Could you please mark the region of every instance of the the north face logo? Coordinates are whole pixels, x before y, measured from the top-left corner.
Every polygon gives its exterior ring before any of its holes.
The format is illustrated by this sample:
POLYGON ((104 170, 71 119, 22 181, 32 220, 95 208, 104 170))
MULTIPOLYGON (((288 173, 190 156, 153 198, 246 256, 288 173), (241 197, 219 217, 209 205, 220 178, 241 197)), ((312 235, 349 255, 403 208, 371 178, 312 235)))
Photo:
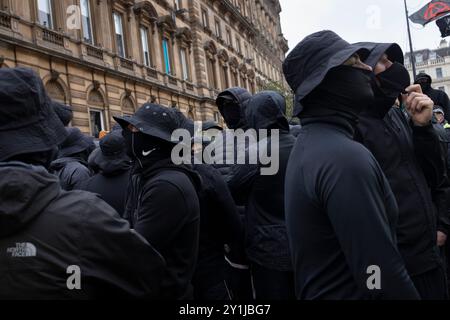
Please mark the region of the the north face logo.
POLYGON ((10 253, 12 257, 35 257, 37 254, 37 250, 35 246, 31 243, 16 243, 16 246, 7 249, 7 253, 10 253))

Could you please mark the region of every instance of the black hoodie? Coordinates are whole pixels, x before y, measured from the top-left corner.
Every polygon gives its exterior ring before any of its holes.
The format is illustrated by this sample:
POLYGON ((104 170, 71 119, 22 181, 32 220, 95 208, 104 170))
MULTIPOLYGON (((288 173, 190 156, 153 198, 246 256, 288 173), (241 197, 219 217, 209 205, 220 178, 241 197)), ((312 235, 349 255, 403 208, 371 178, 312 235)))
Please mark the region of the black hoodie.
MULTIPOLYGON (((269 269, 281 271, 292 271, 292 266, 290 255, 285 223, 284 200, 284 183, 287 164, 295 139, 289 132, 289 124, 282 111, 285 106, 285 99, 276 92, 266 91, 254 96, 249 103, 246 112, 246 120, 250 127, 257 130, 264 129, 268 130, 273 129, 279 130, 279 149, 275 151, 279 157, 279 169, 275 175, 261 175, 261 165, 239 165, 232 168, 232 178, 229 183, 230 189, 238 204, 246 206, 245 214, 246 226, 246 251, 250 260, 269 269)), ((260 148, 269 148, 271 154, 273 153, 270 149, 272 136, 264 140, 260 140, 260 148)))
POLYGON ((134 298, 159 298, 159 288, 164 265, 162 257, 140 236, 129 228, 129 224, 120 218, 114 210, 95 195, 82 191, 65 192, 61 188, 57 177, 48 173, 43 167, 35 167, 16 162, 0 163, 0 300, 9 299, 77 299, 134 298), (78 266, 81 271, 81 290, 69 290, 66 283, 72 273, 67 273, 69 266, 78 266))
POLYGON ((187 166, 177 166, 172 164, 170 159, 153 160, 146 164, 145 159, 141 159, 142 167, 135 168, 129 187, 125 216, 131 223, 132 227, 149 241, 161 254, 167 262, 167 267, 162 278, 161 290, 162 294, 160 298, 171 300, 182 300, 194 298, 191 283, 194 272, 198 254, 200 221, 200 209, 197 191, 201 189, 201 178, 187 166))
MULTIPOLYGON (((431 270, 440 265, 439 253, 436 243, 436 208, 433 203, 432 192, 440 183, 437 179, 443 179, 445 174, 445 160, 442 156, 439 139, 431 124, 426 127, 415 127, 401 109, 387 105, 370 105, 361 115, 357 128, 355 139, 369 149, 377 160, 388 180, 397 201, 399 212, 397 231, 398 246, 406 265, 408 272, 411 276, 419 275, 431 270)), ((373 50, 371 55, 377 58, 371 58, 373 68, 388 47, 384 44, 372 44, 373 50)))
MULTIPOLYGON (((239 124, 235 129, 241 129, 246 130, 248 127, 245 116, 245 110, 250 99, 251 99, 251 95, 246 89, 235 87, 237 88, 231 88, 219 94, 217 101, 224 96, 229 96, 233 97, 235 101, 237 101, 240 112, 240 119, 239 124)), ((231 153, 236 154, 236 150, 240 149, 245 148, 245 146, 235 146, 234 150, 229 150, 225 147, 223 148, 223 153, 217 155, 214 159, 217 163, 213 166, 219 170, 224 177, 227 183, 230 179, 229 175, 231 166, 226 163, 227 156, 234 160, 236 158, 231 156, 231 153), (222 164, 219 162, 223 162, 222 164)), ((222 134, 223 136, 224 147, 228 141, 232 140, 230 132, 228 130, 224 130, 222 134)), ((219 110, 223 115, 223 108, 219 103, 219 110)), ((214 145, 214 141, 212 144, 214 145)))
POLYGON ((118 212, 122 218, 124 214, 126 194, 127 192, 131 169, 131 161, 125 154, 120 158, 108 159, 104 157, 97 157, 95 165, 99 172, 80 185, 79 189, 95 193, 100 195, 102 199, 106 201, 110 205, 118 212))
POLYGON ((422 85, 422 89, 424 94, 428 95, 433 101, 435 104, 443 108, 445 114, 445 118, 449 123, 450 121, 450 100, 446 92, 441 90, 437 90, 433 88, 432 87, 432 79, 428 74, 422 73, 423 74, 419 74, 415 80, 417 84, 417 81, 422 78, 425 78, 427 81, 426 85, 422 85))
POLYGON ((354 128, 359 110, 373 99, 369 74, 365 71, 349 67, 338 66, 318 73, 319 68, 341 54, 346 54, 338 61, 344 61, 357 49, 341 41, 341 49, 336 48, 340 38, 332 32, 324 31, 308 37, 293 50, 292 57, 285 59, 297 68, 297 78, 293 72, 290 82, 319 83, 302 100, 300 95, 297 100, 304 109, 299 108, 303 127, 290 157, 286 175, 286 220, 296 280, 296 291, 298 299, 324 299, 328 300, 355 299, 419 299, 418 294, 406 270, 404 263, 396 245, 396 225, 398 210, 394 196, 378 163, 367 149, 353 140, 354 128), (380 287, 371 288, 373 274, 380 280, 380 287), (378 277, 374 270, 379 270, 378 277))

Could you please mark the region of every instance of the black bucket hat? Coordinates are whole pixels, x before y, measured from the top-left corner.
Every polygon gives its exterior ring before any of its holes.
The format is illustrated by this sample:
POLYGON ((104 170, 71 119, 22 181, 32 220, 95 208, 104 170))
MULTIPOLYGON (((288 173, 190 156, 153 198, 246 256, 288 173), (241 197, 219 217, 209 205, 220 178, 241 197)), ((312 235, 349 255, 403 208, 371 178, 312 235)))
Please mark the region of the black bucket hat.
POLYGON ((115 121, 124 129, 127 129, 128 125, 132 125, 142 133, 149 136, 158 138, 164 141, 175 144, 179 142, 172 141, 172 134, 175 130, 186 127, 186 123, 183 123, 183 118, 172 109, 167 108, 160 105, 148 103, 143 105, 133 116, 114 117, 115 121))
POLYGON ((295 93, 294 117, 298 116, 304 109, 300 102, 320 84, 330 70, 341 65, 357 52, 363 61, 369 54, 369 50, 363 46, 350 44, 344 40, 335 33, 328 30, 318 32, 310 35, 300 42, 287 57, 283 65, 283 71, 286 79, 289 85, 295 93))
POLYGON ((79 128, 72 127, 72 128, 66 128, 68 135, 64 142, 60 146, 59 157, 67 157, 86 151, 92 152, 95 148, 94 140, 93 138, 82 133, 79 128))
POLYGON ((52 102, 46 92, 41 79, 32 69, 24 68, 14 68, 10 69, 2 68, 0 71, 0 162, 21 154, 43 152, 48 151, 53 149, 66 139, 67 134, 65 129, 52 107, 52 102))
POLYGON ((370 52, 369 56, 363 61, 368 65, 373 68, 375 67, 382 56, 386 53, 389 60, 393 62, 397 62, 403 65, 404 63, 404 56, 403 52, 401 48, 398 44, 394 43, 379 43, 365 42, 355 43, 354 45, 367 48, 370 52))

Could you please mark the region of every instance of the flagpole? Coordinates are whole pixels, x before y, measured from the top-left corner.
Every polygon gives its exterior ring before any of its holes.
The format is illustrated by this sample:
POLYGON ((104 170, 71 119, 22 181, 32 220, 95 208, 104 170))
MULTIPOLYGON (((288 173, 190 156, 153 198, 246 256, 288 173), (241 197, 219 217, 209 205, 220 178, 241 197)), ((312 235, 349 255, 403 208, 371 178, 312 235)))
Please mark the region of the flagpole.
POLYGON ((413 76, 415 80, 417 75, 416 70, 415 57, 413 47, 411 33, 410 26, 408 9, 406 0, 404 0, 405 11, 406 17, 408 34, 410 50, 410 55, 413 72, 413 76))

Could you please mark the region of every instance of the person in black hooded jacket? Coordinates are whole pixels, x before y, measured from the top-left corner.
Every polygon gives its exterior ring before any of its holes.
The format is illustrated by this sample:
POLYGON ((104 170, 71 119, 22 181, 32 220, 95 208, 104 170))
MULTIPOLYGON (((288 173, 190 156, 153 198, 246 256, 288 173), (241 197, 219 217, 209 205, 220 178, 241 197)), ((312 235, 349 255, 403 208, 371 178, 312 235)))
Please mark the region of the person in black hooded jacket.
POLYGON ((432 88, 432 77, 425 73, 420 73, 415 80, 415 84, 419 84, 422 88, 423 93, 430 97, 434 101, 435 105, 437 105, 443 108, 445 115, 445 119, 450 123, 450 100, 446 92, 432 88))
POLYGON ((100 149, 91 160, 95 167, 98 168, 98 173, 93 176, 88 180, 83 183, 80 189, 98 194, 110 205, 123 217, 127 190, 130 177, 131 167, 131 159, 127 156, 125 142, 122 136, 122 130, 116 130, 104 137, 100 142, 100 149))
POLYGON ((200 218, 200 210, 197 190, 201 188, 201 180, 197 173, 187 166, 173 164, 171 157, 172 149, 176 143, 172 141, 172 133, 179 128, 184 128, 176 111, 154 104, 145 104, 131 117, 115 117, 114 119, 121 125, 129 156, 136 162, 129 188, 127 200, 125 217, 129 220, 133 228, 147 239, 161 254, 165 259, 168 265, 162 278, 160 298, 166 300, 184 300, 193 298, 193 289, 191 283, 197 261, 199 240, 200 218))
MULTIPOLYGON (((219 94, 216 100, 216 104, 228 127, 228 129, 233 130, 241 129, 245 130, 248 127, 245 119, 245 110, 249 101, 252 96, 246 89, 235 87, 237 88, 231 88, 224 91, 219 94)), ((235 151, 240 147, 245 147, 243 146, 234 146, 234 148, 226 148, 227 141, 231 142, 230 132, 224 129, 223 134, 223 140, 218 140, 217 143, 224 143, 223 153, 214 155, 214 163, 215 161, 214 167, 219 170, 227 182, 229 179, 228 175, 230 170, 231 164, 227 164, 227 158, 235 160, 235 151)))
POLYGON ((278 159, 278 171, 274 174, 269 175, 260 170, 265 166, 258 164, 247 164, 233 167, 233 178, 229 183, 230 189, 239 206, 245 205, 246 237, 246 251, 251 264, 256 300, 289 300, 295 298, 294 279, 286 229, 284 206, 284 187, 287 162, 296 139, 289 132, 289 124, 282 111, 285 107, 285 100, 280 94, 270 91, 263 91, 254 96, 249 103, 246 110, 246 120, 250 128, 257 130, 270 130, 267 137, 258 137, 258 146, 252 146, 250 152, 255 152, 263 148, 268 150, 268 154, 274 155, 276 152, 278 159), (276 130, 276 136, 271 135, 272 130, 276 130), (272 145, 277 148, 272 151, 272 145))
MULTIPOLYGON (((214 167, 221 173, 227 183, 232 179, 231 170, 232 166, 237 163, 237 150, 244 150, 248 149, 249 145, 239 145, 235 144, 233 132, 230 130, 246 130, 248 127, 245 116, 245 110, 249 101, 252 96, 246 89, 235 87, 221 92, 216 99, 216 104, 229 130, 223 130, 222 135, 222 139, 217 139, 211 144, 214 146, 218 145, 223 148, 221 153, 214 155, 213 159, 205 159, 208 163, 212 163, 214 167), (228 163, 227 159, 231 159, 232 163, 228 163)), ((232 254, 227 256, 230 265, 229 272, 229 282, 236 300, 246 300, 251 299, 252 295, 250 272, 246 257, 239 254, 244 251, 243 249, 244 245, 242 243, 236 255, 232 254)), ((239 212, 242 216, 244 209, 243 207, 238 207, 239 212)))
POLYGON ((361 46, 350 45, 331 31, 323 31, 308 36, 293 49, 284 62, 283 69, 288 83, 295 93, 295 105, 294 116, 300 116, 303 127, 290 157, 286 175, 286 221, 295 274, 297 299, 418 299, 419 295, 408 274, 396 244, 396 224, 398 209, 393 193, 377 161, 367 149, 353 140, 354 129, 358 121, 358 115, 363 107, 375 98, 370 84, 371 68, 360 61, 368 55, 368 50, 361 46))
POLYGON ((202 180, 202 188, 198 191, 200 206, 200 235, 198 260, 193 280, 195 299, 200 301, 229 300, 233 299, 233 293, 230 286, 227 282, 226 271, 225 248, 232 250, 237 250, 235 243, 241 243, 244 235, 242 223, 236 206, 227 185, 218 171, 210 165, 198 164, 193 166, 194 170, 199 174, 202 180))
POLYGON ((61 144, 57 160, 53 161, 50 167, 50 171, 58 176, 63 189, 69 191, 81 188, 84 183, 92 176, 92 173, 88 167, 87 161, 90 154, 95 148, 95 145, 92 138, 85 135, 77 128, 67 128, 68 135, 66 140, 61 144))
POLYGON ((46 170, 57 153, 57 146, 66 138, 67 133, 51 107, 41 79, 33 70, 22 68, 0 69, 0 279, 0 300, 45 300, 158 298, 161 277, 164 266, 164 259, 145 239, 130 229, 129 224, 118 216, 115 210, 98 197, 86 191, 63 191, 57 177, 46 170))
POLYGON ((370 49, 371 53, 365 62, 373 68, 376 79, 371 82, 375 97, 373 103, 368 104, 361 114, 355 139, 361 142, 371 151, 382 167, 396 198, 399 209, 397 232, 398 246, 408 271, 422 299, 445 299, 444 275, 437 245, 437 234, 443 231, 447 233, 448 225, 445 190, 437 192, 446 180, 446 158, 439 138, 432 124, 433 103, 427 96, 421 95, 422 104, 428 103, 428 108, 419 113, 407 109, 408 98, 402 98, 401 108, 393 107, 396 99, 410 84, 410 75, 403 65, 403 52, 397 44, 362 43, 370 49), (437 207, 439 207, 442 217, 437 230, 437 207), (433 199, 433 195, 443 197, 444 207, 439 199, 433 199))

